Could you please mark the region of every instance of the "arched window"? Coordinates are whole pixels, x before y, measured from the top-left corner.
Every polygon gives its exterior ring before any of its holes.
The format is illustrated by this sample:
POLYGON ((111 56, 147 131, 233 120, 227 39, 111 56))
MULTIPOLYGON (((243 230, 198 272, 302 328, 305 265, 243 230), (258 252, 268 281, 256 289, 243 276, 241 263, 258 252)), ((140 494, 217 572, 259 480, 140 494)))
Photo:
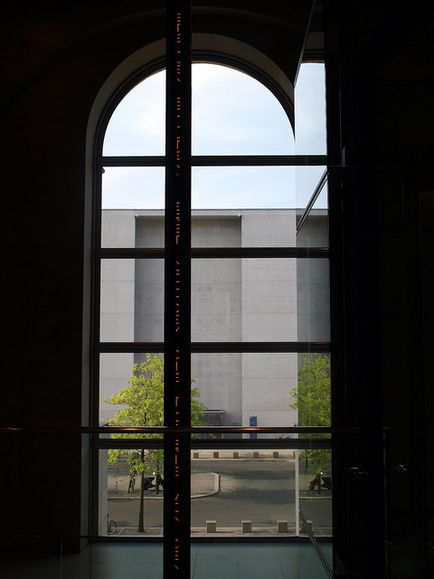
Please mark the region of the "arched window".
MULTIPOLYGON (((182 313, 188 312, 192 333, 187 345, 192 378, 191 425, 199 429, 187 435, 192 453, 192 495, 214 494, 216 466, 208 462, 208 470, 199 465, 200 459, 226 460, 226 476, 248 486, 247 467, 267 469, 269 459, 282 459, 271 464, 276 476, 288 490, 277 498, 285 535, 299 535, 298 505, 298 449, 292 438, 300 426, 315 426, 315 418, 308 417, 297 394, 300 376, 309 381, 308 372, 323 372, 325 392, 329 381, 329 333, 327 223, 324 93, 322 64, 302 66, 296 91, 295 135, 288 116, 274 93, 251 75, 215 62, 195 62, 192 69, 191 243, 188 260, 191 270, 189 300, 182 313)), ((131 427, 174 427, 163 419, 173 386, 163 365, 170 341, 164 328, 168 294, 176 290, 164 274, 177 259, 166 245, 167 214, 178 210, 165 191, 165 146, 166 132, 165 71, 151 68, 139 83, 136 78, 115 96, 102 121, 96 161, 100 171, 96 184, 95 261, 94 422, 99 425, 131 427)), ((134 436, 123 433, 96 442, 105 458, 100 461, 99 532, 106 535, 106 514, 124 521, 123 534, 162 534, 164 500, 155 501, 146 520, 138 507, 136 515, 114 511, 114 492, 137 497, 137 505, 151 492, 160 473, 170 481, 175 467, 162 458, 170 442, 156 431, 134 436)), ((270 480, 257 494, 258 529, 265 533, 272 526, 266 515, 270 480)), ((208 516, 199 502, 192 501, 192 534, 205 535, 208 516)), ((236 510, 222 526, 231 529, 244 517, 236 510)))

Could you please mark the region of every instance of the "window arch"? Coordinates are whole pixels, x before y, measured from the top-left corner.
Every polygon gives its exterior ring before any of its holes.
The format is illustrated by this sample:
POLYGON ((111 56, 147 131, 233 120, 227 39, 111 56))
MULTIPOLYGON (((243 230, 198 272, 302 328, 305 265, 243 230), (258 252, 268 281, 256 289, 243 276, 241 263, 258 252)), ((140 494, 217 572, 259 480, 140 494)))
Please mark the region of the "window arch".
MULTIPOLYGON (((312 322, 312 302, 322 291, 310 264, 321 264, 321 283, 327 278, 327 241, 323 223, 318 227, 318 210, 312 210, 325 183, 324 178, 305 195, 303 200, 297 199, 295 169, 308 172, 326 165, 325 155, 295 155, 290 122, 277 99, 262 85, 257 84, 258 92, 274 98, 276 131, 287 135, 269 139, 270 149, 263 148, 263 134, 270 136, 270 123, 255 120, 257 133, 248 132, 239 140, 246 150, 229 149, 236 137, 201 144, 199 134, 192 158, 191 273, 191 304, 184 307, 190 312, 191 336, 188 345, 195 379, 201 390, 203 428, 195 433, 203 440, 192 439, 197 448, 222 448, 222 438, 203 439, 205 434, 220 436, 218 426, 229 439, 235 435, 238 445, 260 448, 266 444, 248 429, 256 426, 268 428, 263 436, 272 436, 275 428, 283 435, 298 425, 297 412, 288 393, 288 376, 296 389, 300 354, 328 353, 328 306, 317 309, 322 324, 312 322), (312 231, 323 244, 313 247, 305 223, 315 215, 317 219, 312 231), (246 194, 237 198, 230 184, 235 182, 246 194), (222 368, 226 370, 218 398, 215 385, 222 380, 222 368), (302 219, 305 234, 297 239, 297 229, 302 219), (305 330, 300 340, 300 320, 305 330), (303 288, 296 287, 299 279, 303 280, 303 288), (276 402, 270 404, 270 390, 276 402), (268 380, 267 389, 259 386, 268 380), (303 300, 297 295, 304 290, 303 300)), ((101 394, 94 399, 94 421, 98 424, 145 427, 161 427, 160 421, 141 424, 112 422, 120 406, 104 404, 104 400, 129 380, 134 363, 145 363, 149 357, 165 355, 167 348, 164 327, 164 297, 171 289, 164 277, 164 263, 176 260, 165 245, 165 212, 177 210, 164 200, 164 140, 161 129, 164 108, 158 100, 163 84, 162 62, 158 61, 147 70, 148 76, 141 82, 142 71, 126 81, 108 106, 101 122, 96 164, 99 170, 95 183, 97 212, 95 224, 94 349, 94 381, 101 394), (143 124, 128 110, 128 102, 154 110, 154 116, 143 124), (154 101, 150 106, 141 92, 147 88, 149 96, 154 90, 154 101), (125 125, 132 137, 125 147, 125 125)), ((146 450, 171 446, 169 433, 164 442, 143 438, 132 442, 132 448, 146 450)), ((246 74, 214 64, 196 64, 214 79, 216 70, 229 77, 246 74)), ((100 449, 116 449, 119 443, 114 439, 96 442, 100 449)), ((242 102, 253 95, 251 85, 245 84, 242 102)), ((105 513, 103 508, 100 512, 100 532, 104 535, 105 513)), ((223 128, 221 119, 214 122, 213 130, 223 128)), ((298 532, 298 517, 294 515, 295 528, 291 532, 298 532)), ((193 115, 193 129, 201 120, 193 115)), ((216 108, 220 95, 209 107, 216 108)), ((258 83, 250 76, 247 83, 258 83)))

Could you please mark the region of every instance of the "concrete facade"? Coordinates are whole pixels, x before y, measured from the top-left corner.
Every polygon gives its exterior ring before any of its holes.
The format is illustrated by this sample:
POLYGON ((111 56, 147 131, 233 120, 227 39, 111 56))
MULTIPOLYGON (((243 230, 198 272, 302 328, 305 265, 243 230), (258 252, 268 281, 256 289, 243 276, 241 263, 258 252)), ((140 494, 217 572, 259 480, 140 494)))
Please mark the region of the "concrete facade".
MULTIPOLYGON (((329 337, 329 313, 328 261, 317 259, 195 259, 192 263, 192 341, 242 342, 269 341, 327 341, 329 337)), ((192 378, 200 389, 202 402, 212 411, 219 411, 224 425, 249 425, 253 419, 258 426, 291 426, 297 424, 297 411, 291 408, 290 390, 297 385, 298 354, 279 353, 259 354, 192 354, 192 378)), ((126 260, 104 260, 101 275, 101 341, 163 342, 164 326, 164 261, 157 259, 126 260)), ((298 240, 296 234, 297 210, 245 210, 195 210, 192 219, 192 245, 198 247, 293 247, 298 245, 327 246, 327 219, 325 210, 316 211, 306 222, 298 240)), ((164 247, 164 215, 160 210, 104 210, 103 214, 102 247, 164 247)), ((101 390, 100 419, 103 424, 113 415, 115 408, 103 402, 126 384, 131 374, 131 365, 140 357, 133 354, 104 354, 101 359, 101 390)))

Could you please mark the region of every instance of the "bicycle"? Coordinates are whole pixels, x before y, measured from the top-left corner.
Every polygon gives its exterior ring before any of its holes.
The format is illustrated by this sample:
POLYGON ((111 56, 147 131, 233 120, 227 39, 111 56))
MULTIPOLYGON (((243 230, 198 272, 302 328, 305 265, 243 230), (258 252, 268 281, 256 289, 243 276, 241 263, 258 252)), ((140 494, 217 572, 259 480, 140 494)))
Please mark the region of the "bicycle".
POLYGON ((107 534, 109 534, 110 535, 115 533, 117 529, 117 522, 109 518, 109 515, 107 515, 107 534))

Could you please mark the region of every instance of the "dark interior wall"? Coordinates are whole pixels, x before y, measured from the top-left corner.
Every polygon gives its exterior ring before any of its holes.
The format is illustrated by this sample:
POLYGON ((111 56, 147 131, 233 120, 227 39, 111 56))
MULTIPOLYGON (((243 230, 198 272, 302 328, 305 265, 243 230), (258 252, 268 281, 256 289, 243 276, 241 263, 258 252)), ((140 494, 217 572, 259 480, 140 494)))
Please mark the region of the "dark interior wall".
POLYGON ((335 238, 334 250, 345 271, 340 303, 334 306, 340 325, 336 341, 342 343, 343 368, 337 384, 339 397, 335 419, 337 424, 360 425, 364 434, 360 441, 356 435, 337 447, 335 457, 338 468, 335 491, 348 501, 348 510, 335 511, 338 568, 343 572, 361 567, 366 577, 416 578, 432 576, 432 529, 429 522, 432 509, 430 464, 432 433, 432 392, 431 344, 428 320, 432 320, 432 270, 428 256, 432 249, 432 198, 434 190, 434 177, 432 164, 434 139, 433 60, 429 46, 434 14, 419 2, 406 10, 384 2, 374 7, 364 2, 330 2, 328 48, 336 57, 335 88, 329 93, 339 100, 340 141, 332 144, 344 167, 336 177, 337 208, 342 225, 340 240, 335 238), (389 427, 385 436, 385 456, 380 453, 383 426, 389 427), (361 466, 362 476, 355 477, 351 467, 361 466))
MULTIPOLYGON (((9 540, 16 535, 48 535, 52 546, 60 535, 70 540, 63 548, 75 548, 80 531, 80 511, 85 519, 87 509, 81 495, 82 473, 86 479, 86 459, 82 466, 82 446, 79 436, 59 436, 55 429, 73 429, 82 425, 82 409, 88 405, 87 393, 82 390, 83 322, 88 323, 88 303, 83 302, 84 262, 88 263, 89 248, 84 246, 86 142, 87 123, 94 99, 105 79, 120 62, 143 45, 144 29, 150 42, 164 35, 164 22, 161 13, 139 14, 104 12, 104 20, 96 8, 83 11, 76 10, 36 14, 24 21, 19 16, 8 22, 6 52, 2 57, 3 71, 2 132, 6 146, 3 152, 4 181, 3 238, 7 244, 3 254, 2 311, 2 330, 7 339, 4 350, 3 401, 0 407, 0 425, 53 428, 53 435, 33 433, 30 437, 18 436, 2 441, 2 470, 5 474, 0 481, 3 498, 2 515, 9 540)), ((40 542, 36 538, 30 541, 29 547, 40 542)))
POLYGON ((379 197, 381 201, 381 268, 383 380, 385 393, 384 421, 392 427, 387 453, 388 529, 390 540, 389 554, 396 578, 432 576, 432 531, 429 527, 429 513, 432 508, 432 484, 429 473, 431 463, 433 434, 432 413, 432 343, 428 329, 433 311, 431 262, 434 254, 432 241, 434 188, 433 154, 434 150, 434 60, 430 46, 433 26, 432 10, 427 10, 422 19, 403 15, 396 19, 388 37, 393 48, 381 50, 376 73, 376 107, 379 197))
POLYGON ((10 338, 7 359, 21 361, 19 365, 8 364, 7 382, 12 390, 19 389, 26 401, 25 405, 17 400, 2 406, 2 422, 36 424, 77 424, 82 407, 73 395, 81 382, 81 358, 83 281, 86 132, 90 111, 97 92, 110 72, 125 58, 143 45, 143 27, 151 41, 163 35, 163 22, 153 14, 147 20, 143 16, 127 24, 118 20, 111 26, 96 26, 89 13, 87 20, 82 14, 78 23, 65 15, 61 18, 46 18, 25 27, 19 23, 10 27, 10 42, 16 49, 35 61, 17 79, 17 60, 7 59, 4 80, 7 88, 2 119, 3 135, 7 135, 7 148, 4 153, 6 205, 6 218, 3 230, 9 248, 5 256, 5 292, 4 331, 10 338), (27 363, 29 368, 29 380, 24 380, 18 369, 27 363), (53 414, 53 400, 58 407, 53 414))

